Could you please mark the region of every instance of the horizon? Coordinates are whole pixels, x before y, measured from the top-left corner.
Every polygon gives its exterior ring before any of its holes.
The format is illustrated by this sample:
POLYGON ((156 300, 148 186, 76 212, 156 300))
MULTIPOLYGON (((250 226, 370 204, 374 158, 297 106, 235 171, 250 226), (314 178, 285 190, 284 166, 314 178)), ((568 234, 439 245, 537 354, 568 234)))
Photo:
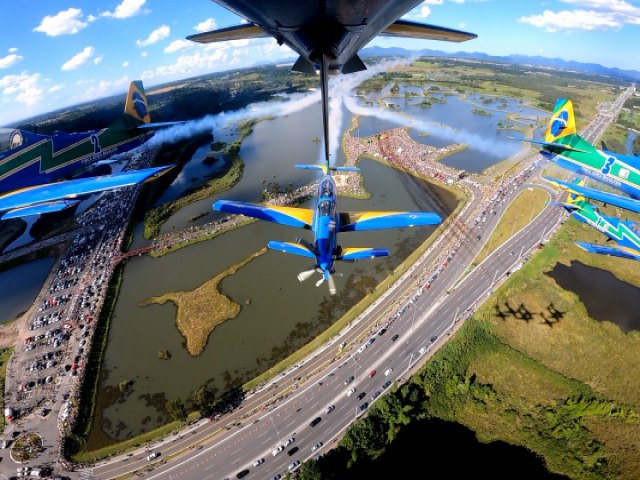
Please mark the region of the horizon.
MULTIPOLYGON (((5 15, 0 21, 4 34, 0 42, 0 125, 6 126, 88 102, 125 93, 131 80, 142 80, 148 90, 164 84, 212 73, 243 69, 267 63, 277 63, 296 55, 287 47, 278 46, 274 39, 246 41, 242 40, 200 46, 185 39, 186 35, 242 23, 242 19, 215 3, 203 0, 192 0, 181 6, 179 16, 174 7, 155 0, 113 0, 105 2, 88 0, 79 8, 36 3, 18 16, 5 15)), ((512 55, 536 56, 570 62, 588 63, 640 73, 640 59, 625 52, 624 45, 631 45, 640 23, 640 8, 625 0, 552 0, 522 4, 505 0, 426 0, 401 18, 477 33, 478 38, 466 42, 456 43, 377 37, 365 47, 401 48, 412 51, 427 49, 441 51, 447 54, 460 53, 504 57, 512 55)))

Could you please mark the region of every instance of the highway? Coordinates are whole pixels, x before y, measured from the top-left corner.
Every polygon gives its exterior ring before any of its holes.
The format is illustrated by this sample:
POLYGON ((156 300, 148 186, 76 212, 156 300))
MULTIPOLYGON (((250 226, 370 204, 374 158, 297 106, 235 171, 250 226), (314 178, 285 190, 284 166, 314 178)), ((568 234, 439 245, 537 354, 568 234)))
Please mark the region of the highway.
MULTIPOLYGON (((141 450, 96 466, 83 472, 90 478, 114 478, 136 470, 141 477, 152 479, 168 478, 205 479, 234 478, 245 469, 247 478, 268 478, 285 473, 292 462, 306 460, 333 447, 350 423, 366 412, 378 397, 371 397, 378 392, 383 393, 425 362, 430 355, 495 289, 510 273, 519 267, 545 238, 551 236, 566 216, 565 211, 548 203, 541 212, 473 270, 462 276, 482 247, 482 240, 488 238, 511 201, 525 188, 543 188, 552 194, 550 187, 521 180, 498 192, 491 200, 495 213, 487 212, 482 221, 469 222, 463 227, 453 222, 448 235, 442 235, 425 256, 357 321, 308 358, 247 397, 240 408, 214 422, 204 419, 173 437, 141 450), (288 438, 295 440, 281 452, 272 456, 274 449, 288 438), (160 452, 159 456, 151 461, 146 459, 147 451, 160 452), (342 341, 348 343, 343 353, 337 350, 342 341), (309 424, 318 416, 321 420, 314 427, 309 424), (324 444, 318 450, 311 450, 318 442, 324 444), (383 388, 386 381, 394 382, 391 387, 383 388), (257 459, 264 459, 263 463, 253 466, 257 459), (349 376, 354 380, 344 385, 349 376), (346 396, 353 387, 356 392, 346 396), (327 413, 329 405, 336 407, 327 413)), ((592 141, 600 136, 608 124, 615 119, 629 91, 608 108, 602 108, 597 118, 584 132, 584 136, 592 141)), ((536 153, 521 163, 522 170, 528 169, 528 177, 536 177, 548 163, 534 160, 536 153)), ((471 214, 470 208, 460 214, 469 218, 480 217, 480 206, 471 214)), ((478 200, 476 205, 486 205, 478 200)))

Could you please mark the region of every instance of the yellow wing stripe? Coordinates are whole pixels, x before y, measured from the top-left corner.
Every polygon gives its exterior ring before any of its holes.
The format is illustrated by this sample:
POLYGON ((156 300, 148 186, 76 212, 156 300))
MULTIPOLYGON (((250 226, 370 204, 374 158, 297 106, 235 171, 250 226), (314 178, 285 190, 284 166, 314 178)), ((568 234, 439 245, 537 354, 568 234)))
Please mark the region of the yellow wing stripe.
POLYGON ((275 206, 269 206, 268 209, 275 211, 294 218, 310 226, 312 225, 313 221, 314 211, 310 209, 306 209, 293 207, 275 206))

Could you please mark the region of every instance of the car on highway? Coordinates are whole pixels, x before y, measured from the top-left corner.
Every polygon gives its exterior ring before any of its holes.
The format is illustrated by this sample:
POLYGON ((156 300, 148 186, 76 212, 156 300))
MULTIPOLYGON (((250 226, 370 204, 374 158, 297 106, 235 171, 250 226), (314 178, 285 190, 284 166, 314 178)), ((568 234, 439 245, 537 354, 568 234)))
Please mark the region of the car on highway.
POLYGON ((381 336, 388 330, 386 329, 388 328, 384 327, 380 329, 377 334, 380 336, 381 336))
POLYGON ((236 478, 239 479, 243 478, 249 474, 250 473, 249 469, 244 469, 236 474, 236 478))
POLYGON ((368 375, 370 377, 368 378, 373 378, 375 376, 376 372, 375 368, 374 370, 371 370, 368 375))
POLYGON ((374 392, 371 396, 371 401, 373 401, 379 396, 381 392, 378 390, 374 392))
POLYGON ((389 387, 392 383, 390 380, 387 380, 382 386, 383 389, 385 389, 389 387))
POLYGON ((286 453, 290 456, 294 455, 299 449, 299 447, 295 446, 293 447, 286 453))
POLYGON ((272 456, 276 456, 283 451, 285 447, 282 445, 279 446, 273 449, 272 454, 272 456))
POLYGON ((425 353, 426 351, 426 346, 425 348, 424 346, 420 348, 419 353, 421 355, 425 353))
POLYGON ((349 397, 354 394, 356 390, 355 386, 354 388, 352 388, 348 391, 346 395, 348 396, 346 397, 349 397))
POLYGON ((384 373, 385 376, 389 376, 393 371, 393 369, 391 368, 387 368, 384 373))
POLYGON ((277 474, 272 477, 272 480, 280 480, 282 479, 282 475, 281 474, 277 474))
POLYGON ((375 337, 370 338, 367 342, 366 345, 369 346, 374 343, 375 339, 375 337))
POLYGON ((260 459, 256 459, 253 463, 253 466, 256 467, 264 463, 265 461, 265 459, 263 458, 258 458, 260 459))
POLYGON ((349 384, 354 380, 354 376, 351 376, 346 379, 345 378, 344 385, 348 385, 349 384))
POLYGON ((310 426, 313 427, 314 427, 319 423, 321 422, 322 418, 320 417, 316 417, 310 422, 310 426))
POLYGON ((362 400, 366 395, 366 393, 365 392, 361 392, 357 397, 358 400, 362 400))
POLYGON ((436 335, 432 336, 430 340, 431 342, 432 343, 436 341, 438 337, 439 336, 436 335))
POLYGON ((150 461, 158 457, 161 454, 158 452, 150 452, 146 457, 146 459, 150 461))
POLYGON ((312 447, 312 452, 314 452, 319 449, 323 446, 323 442, 321 441, 317 443, 312 447))
POLYGON ((300 467, 300 462, 301 461, 297 460, 293 462, 288 466, 288 471, 291 472, 295 471, 296 470, 300 467))
POLYGON ((368 402, 365 402, 359 406, 359 408, 358 415, 362 414, 367 408, 368 406, 368 402))
POLYGON ((335 405, 331 404, 326 407, 325 412, 328 414, 332 412, 335 408, 335 405))
POLYGON ((284 447, 286 447, 290 445, 294 442, 295 442, 295 438, 293 437, 289 437, 284 443, 284 447))
POLYGON ((391 337, 391 341, 394 342, 399 338, 399 334, 395 334, 391 337))

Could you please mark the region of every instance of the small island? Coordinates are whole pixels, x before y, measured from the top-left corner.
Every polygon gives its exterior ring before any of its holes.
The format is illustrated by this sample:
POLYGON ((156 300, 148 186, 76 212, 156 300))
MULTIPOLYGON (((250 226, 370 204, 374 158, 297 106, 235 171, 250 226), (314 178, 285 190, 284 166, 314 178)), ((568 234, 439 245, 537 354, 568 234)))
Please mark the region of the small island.
POLYGON ((228 276, 232 275, 255 258, 266 253, 267 249, 263 248, 254 254, 204 283, 192 291, 184 291, 170 292, 160 296, 147 299, 140 305, 145 306, 153 304, 164 304, 169 301, 177 306, 176 326, 185 339, 187 349, 190 355, 197 356, 203 352, 210 335, 217 326, 228 320, 235 318, 240 312, 241 306, 219 291, 219 283, 228 276))

